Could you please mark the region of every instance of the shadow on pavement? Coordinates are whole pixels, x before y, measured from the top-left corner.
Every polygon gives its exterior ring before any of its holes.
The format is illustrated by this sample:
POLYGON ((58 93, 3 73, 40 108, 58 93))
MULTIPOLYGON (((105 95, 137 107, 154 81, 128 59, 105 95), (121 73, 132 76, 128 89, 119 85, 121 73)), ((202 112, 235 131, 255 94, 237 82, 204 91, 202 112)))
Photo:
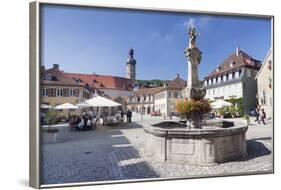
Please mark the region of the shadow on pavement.
POLYGON ((255 140, 248 140, 246 141, 247 151, 247 155, 246 157, 241 159, 240 161, 245 161, 253 159, 259 157, 269 155, 271 154, 271 150, 270 150, 262 143, 255 140))
POLYGON ((120 180, 135 179, 152 178, 161 177, 157 173, 142 157, 137 147, 141 141, 138 139, 132 142, 129 137, 121 131, 124 129, 133 129, 142 128, 142 126, 132 122, 130 125, 116 126, 103 126, 92 131, 71 131, 67 128, 60 128, 60 131, 58 132, 57 141, 53 143, 44 143, 44 146, 42 150, 42 174, 41 179, 43 184, 54 184, 97 181, 120 180))

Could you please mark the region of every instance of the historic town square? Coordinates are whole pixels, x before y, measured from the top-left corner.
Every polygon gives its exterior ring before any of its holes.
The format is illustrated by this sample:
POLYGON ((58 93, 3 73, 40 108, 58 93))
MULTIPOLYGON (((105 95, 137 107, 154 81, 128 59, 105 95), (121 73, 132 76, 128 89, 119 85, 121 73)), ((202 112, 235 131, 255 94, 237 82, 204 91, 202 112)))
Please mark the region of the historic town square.
POLYGON ((40 101, 41 145, 42 179, 43 184, 56 184, 86 182, 100 182, 122 180, 135 180, 183 178, 269 173, 273 171, 273 55, 271 40, 271 20, 262 18, 240 17, 185 14, 147 14, 104 10, 102 19, 95 13, 102 10, 90 9, 85 12, 66 7, 58 14, 56 8, 45 6, 43 14, 52 14, 56 21, 44 20, 45 34, 42 40, 44 45, 40 76, 41 94, 40 101), (77 22, 70 23, 68 32, 61 28, 72 15, 76 15, 77 22), (49 40, 56 33, 57 39, 49 40))

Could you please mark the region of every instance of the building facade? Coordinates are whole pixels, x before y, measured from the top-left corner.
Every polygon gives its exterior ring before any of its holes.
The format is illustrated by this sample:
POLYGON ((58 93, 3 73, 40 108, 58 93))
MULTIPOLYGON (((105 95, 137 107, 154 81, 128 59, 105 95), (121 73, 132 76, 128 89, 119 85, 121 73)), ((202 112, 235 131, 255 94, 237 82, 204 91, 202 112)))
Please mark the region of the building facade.
POLYGON ((268 118, 272 118, 273 114, 273 67, 273 60, 272 49, 270 49, 265 59, 261 68, 256 77, 258 89, 257 94, 258 102, 262 109, 263 108, 265 110, 267 117, 268 118))
POLYGON ((180 78, 181 77, 177 74, 176 78, 170 82, 167 86, 165 86, 156 93, 154 95, 154 107, 155 111, 159 112, 164 116, 170 116, 178 113, 176 109, 176 104, 180 101, 184 100, 184 97, 182 93, 183 90, 186 86, 186 81, 180 78))
POLYGON ((136 91, 129 99, 128 105, 128 109, 129 109, 134 112, 142 114, 150 114, 150 113, 155 111, 154 98, 154 94, 161 90, 163 88, 161 87, 155 87, 153 88, 141 88, 136 91))
POLYGON ((41 103, 49 105, 54 106, 68 102, 68 103, 75 104, 85 101, 87 99, 91 98, 91 95, 94 90, 88 86, 83 84, 78 83, 70 78, 67 77, 63 72, 59 70, 59 65, 55 64, 54 63, 53 68, 45 70, 44 66, 41 69, 41 103))
POLYGON ((205 98, 210 100, 223 99, 232 99, 243 98, 244 106, 244 112, 248 113, 255 108, 256 104, 257 83, 255 78, 261 66, 261 62, 253 58, 238 48, 236 48, 236 51, 232 54, 221 64, 212 72, 204 78, 204 85, 203 85, 206 90, 206 94, 205 98))
POLYGON ((92 74, 72 73, 65 73, 66 76, 80 83, 81 84, 87 85, 94 89, 97 89, 101 94, 112 98, 116 98, 120 96, 123 97, 129 97, 134 94, 133 93, 133 81, 130 79, 125 78, 116 76, 100 75, 96 74, 92 74))

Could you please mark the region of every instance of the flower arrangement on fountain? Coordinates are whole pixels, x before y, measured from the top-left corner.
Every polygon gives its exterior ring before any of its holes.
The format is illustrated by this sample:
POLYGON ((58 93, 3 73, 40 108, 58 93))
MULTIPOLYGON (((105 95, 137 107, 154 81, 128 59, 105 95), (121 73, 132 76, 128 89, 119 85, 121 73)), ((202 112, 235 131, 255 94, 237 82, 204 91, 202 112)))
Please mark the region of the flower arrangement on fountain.
POLYGON ((201 115, 208 113, 211 111, 211 107, 209 102, 208 101, 203 99, 199 100, 195 100, 191 99, 190 100, 186 99, 185 100, 177 103, 176 107, 178 112, 180 112, 182 116, 183 115, 188 119, 190 119, 192 115, 192 114, 201 115))

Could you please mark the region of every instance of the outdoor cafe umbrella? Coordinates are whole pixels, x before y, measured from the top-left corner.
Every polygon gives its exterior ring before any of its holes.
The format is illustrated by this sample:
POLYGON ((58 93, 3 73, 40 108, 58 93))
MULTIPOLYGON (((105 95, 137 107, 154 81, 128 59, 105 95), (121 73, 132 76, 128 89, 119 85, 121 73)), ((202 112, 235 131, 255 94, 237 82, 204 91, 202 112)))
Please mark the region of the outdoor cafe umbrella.
MULTIPOLYGON (((64 103, 64 104, 59 105, 55 107, 53 108, 55 109, 59 109, 57 110, 63 109, 67 110, 74 109, 78 109, 78 106, 68 103, 64 103)), ((69 114, 70 114, 68 110, 68 116, 69 118, 69 114)))
POLYGON ((116 102, 111 100, 104 97, 98 96, 96 96, 92 98, 78 104, 76 105, 83 108, 84 107, 98 107, 99 109, 99 117, 100 115, 100 107, 115 107, 120 106, 122 105, 116 102))
POLYGON ((78 109, 78 106, 68 103, 64 103, 64 104, 59 105, 53 108, 56 109, 78 109))
POLYGON ((87 100, 86 101, 81 103, 83 105, 84 103, 84 105, 86 104, 90 106, 88 107, 115 107, 120 106, 122 105, 116 102, 101 96, 96 96, 92 98, 87 100))
POLYGON ((214 109, 219 109, 225 107, 233 105, 229 102, 219 99, 219 100, 214 101, 216 102, 211 103, 211 107, 214 109))

